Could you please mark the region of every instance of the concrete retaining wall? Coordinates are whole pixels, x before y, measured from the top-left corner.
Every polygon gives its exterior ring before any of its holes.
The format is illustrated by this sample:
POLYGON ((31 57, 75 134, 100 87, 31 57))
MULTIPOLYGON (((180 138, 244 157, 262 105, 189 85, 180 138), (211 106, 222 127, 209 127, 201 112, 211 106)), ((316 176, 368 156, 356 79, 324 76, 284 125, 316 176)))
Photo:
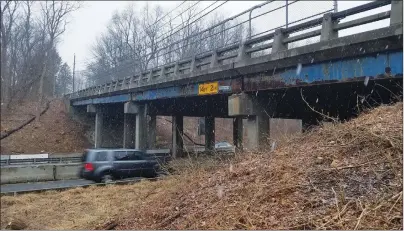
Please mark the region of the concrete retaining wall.
POLYGON ((1 184, 16 183, 30 182, 59 180, 74 179, 78 178, 77 175, 81 163, 75 164, 48 164, 40 165, 18 166, 8 166, 0 168, 1 174, 1 184))
POLYGON ((82 165, 80 164, 71 164, 67 165, 57 165, 56 167, 55 176, 55 180, 61 180, 72 179, 76 179, 78 178, 77 173, 78 175, 79 167, 82 165))

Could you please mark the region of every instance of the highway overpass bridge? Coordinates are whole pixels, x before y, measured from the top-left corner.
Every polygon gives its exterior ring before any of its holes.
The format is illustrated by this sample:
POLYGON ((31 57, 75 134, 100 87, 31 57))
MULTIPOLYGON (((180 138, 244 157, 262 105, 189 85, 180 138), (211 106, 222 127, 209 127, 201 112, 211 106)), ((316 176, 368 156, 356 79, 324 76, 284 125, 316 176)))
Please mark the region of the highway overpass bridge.
POLYGON ((402 90, 403 64, 403 23, 402 1, 376 1, 336 13, 327 13, 322 17, 284 28, 279 28, 272 33, 207 53, 156 68, 116 81, 82 90, 66 96, 69 102, 70 108, 74 115, 90 114, 95 124, 95 147, 105 147, 117 142, 127 148, 153 148, 156 134, 156 115, 172 116, 172 152, 174 157, 180 155, 183 145, 183 116, 205 117, 205 148, 212 149, 214 145, 214 117, 234 118, 233 133, 235 146, 253 149, 258 148, 264 141, 269 131, 270 118, 294 119, 306 123, 311 123, 320 118, 308 105, 320 110, 332 117, 337 117, 342 120, 350 117, 357 106, 375 101, 385 103, 402 90), (341 37, 339 31, 378 21, 390 18, 390 26, 341 37), (391 5, 391 10, 380 12, 349 21, 339 22, 343 18, 381 7, 386 5, 391 5), (288 44, 317 36, 321 36, 319 42, 303 46, 288 49, 288 44), (243 126, 248 135, 248 140, 242 140, 243 126), (270 53, 259 53, 264 50, 270 50, 270 53))

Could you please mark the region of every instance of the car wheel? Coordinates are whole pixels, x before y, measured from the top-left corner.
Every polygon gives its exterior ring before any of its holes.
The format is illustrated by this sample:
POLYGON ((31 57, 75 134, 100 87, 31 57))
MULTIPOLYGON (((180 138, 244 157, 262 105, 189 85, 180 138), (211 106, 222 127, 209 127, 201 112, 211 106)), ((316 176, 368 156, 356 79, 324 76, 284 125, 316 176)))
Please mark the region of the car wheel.
POLYGON ((113 182, 113 176, 111 174, 107 173, 106 173, 102 175, 101 178, 100 182, 103 183, 107 184, 113 182))

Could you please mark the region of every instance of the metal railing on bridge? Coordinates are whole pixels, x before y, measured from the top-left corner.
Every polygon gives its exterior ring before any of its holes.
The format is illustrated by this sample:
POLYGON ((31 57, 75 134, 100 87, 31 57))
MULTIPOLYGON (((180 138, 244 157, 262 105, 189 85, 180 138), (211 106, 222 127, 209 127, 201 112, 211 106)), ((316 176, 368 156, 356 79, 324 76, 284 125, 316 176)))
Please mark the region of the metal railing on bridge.
MULTIPOLYGON (((391 4, 391 1, 375 1, 335 13, 326 13, 324 16, 297 24, 305 19, 289 23, 289 28, 278 28, 272 32, 265 35, 249 39, 240 44, 235 44, 210 52, 197 55, 192 58, 185 59, 140 73, 134 75, 120 80, 88 88, 68 95, 70 99, 99 95, 116 91, 146 86, 192 77, 198 76, 198 71, 216 67, 226 62, 242 62, 252 58, 252 55, 266 50, 271 50, 271 54, 287 48, 287 44, 318 36, 322 36, 321 40, 327 40, 329 35, 338 31, 382 20, 399 16, 391 14, 401 14, 402 19, 402 10, 393 12, 390 10, 345 22, 338 23, 341 19, 378 8, 391 4), (304 31, 315 28, 307 32, 304 31), (330 19, 329 23, 325 22, 330 19), (316 29, 319 25, 321 28, 316 29)), ((396 23, 390 20, 390 24, 396 23)))

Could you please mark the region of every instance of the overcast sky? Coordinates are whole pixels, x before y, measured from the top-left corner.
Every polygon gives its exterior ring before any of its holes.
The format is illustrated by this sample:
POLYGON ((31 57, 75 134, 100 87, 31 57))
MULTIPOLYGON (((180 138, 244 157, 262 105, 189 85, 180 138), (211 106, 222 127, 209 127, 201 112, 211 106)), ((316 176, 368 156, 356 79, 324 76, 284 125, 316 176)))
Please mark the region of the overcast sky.
MULTIPOLYGON (((121 11, 127 7, 131 3, 136 5, 136 9, 141 9, 146 3, 146 1, 137 1, 133 2, 127 1, 84 1, 82 8, 72 14, 68 25, 67 30, 63 36, 58 48, 63 61, 72 66, 74 53, 76 54, 76 70, 81 70, 85 69, 85 64, 92 59, 91 52, 91 47, 94 43, 97 37, 104 31, 112 15, 116 11, 121 11)), ((289 22, 328 10, 333 8, 333 1, 302 1, 294 4, 289 7, 289 22)), ((260 17, 253 21, 253 25, 259 32, 276 27, 285 23, 285 12, 279 10, 264 16, 260 17)), ((219 12, 228 17, 232 16, 265 1, 230 1, 214 11, 219 12)), ((148 3, 152 6, 157 4, 163 7, 165 12, 169 12, 177 7, 183 1, 151 1, 148 3)), ((344 10, 370 1, 338 1, 338 10, 344 10)), ((253 16, 285 4, 285 1, 275 1, 260 9, 254 11, 253 16)), ((201 1, 197 7, 201 10, 213 3, 213 1, 201 1)), ((181 10, 186 8, 187 4, 193 4, 196 2, 190 2, 183 5, 172 13, 172 16, 179 14, 181 10)), ((385 21, 378 24, 377 27, 385 26, 388 22, 385 21)), ((212 9, 221 4, 217 3, 209 9, 212 9)), ((389 7, 378 10, 381 11, 389 10, 389 7)), ((365 26, 359 30, 367 30, 365 26)))

